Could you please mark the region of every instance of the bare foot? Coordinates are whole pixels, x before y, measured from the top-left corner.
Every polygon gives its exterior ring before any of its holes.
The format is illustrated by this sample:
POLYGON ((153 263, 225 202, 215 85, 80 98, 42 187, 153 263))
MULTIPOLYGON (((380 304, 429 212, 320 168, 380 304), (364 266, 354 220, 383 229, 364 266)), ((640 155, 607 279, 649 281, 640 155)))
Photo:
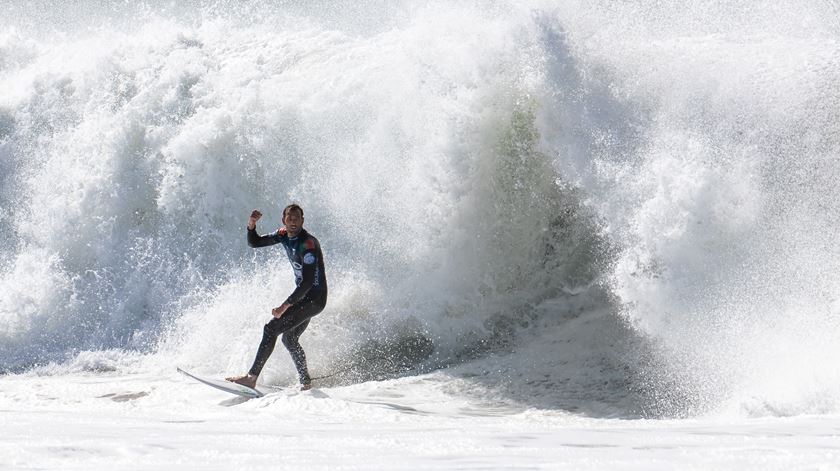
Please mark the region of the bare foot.
POLYGON ((248 387, 253 389, 256 386, 257 376, 247 374, 247 375, 224 378, 228 381, 248 387))

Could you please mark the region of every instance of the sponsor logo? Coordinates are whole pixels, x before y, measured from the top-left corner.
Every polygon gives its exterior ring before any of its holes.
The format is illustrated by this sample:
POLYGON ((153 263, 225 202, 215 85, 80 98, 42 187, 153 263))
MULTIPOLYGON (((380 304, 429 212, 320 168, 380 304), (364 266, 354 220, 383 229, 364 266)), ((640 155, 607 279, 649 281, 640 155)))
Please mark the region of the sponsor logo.
POLYGON ((314 263, 316 259, 313 253, 306 253, 303 258, 303 263, 306 264, 312 264, 314 263))
POLYGON ((292 262, 292 265, 295 270, 300 270, 302 269, 302 265, 301 264, 296 262, 292 262))

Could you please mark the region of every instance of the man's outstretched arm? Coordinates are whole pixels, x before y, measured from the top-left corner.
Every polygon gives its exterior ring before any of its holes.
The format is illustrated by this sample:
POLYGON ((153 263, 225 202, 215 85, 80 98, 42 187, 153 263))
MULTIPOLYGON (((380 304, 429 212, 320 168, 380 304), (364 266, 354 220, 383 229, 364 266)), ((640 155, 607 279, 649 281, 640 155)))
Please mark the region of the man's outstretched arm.
POLYGON ((247 225, 247 237, 248 245, 254 248, 268 246, 276 244, 280 242, 277 233, 261 236, 256 231, 256 223, 262 216, 261 212, 255 209, 252 212, 247 225))

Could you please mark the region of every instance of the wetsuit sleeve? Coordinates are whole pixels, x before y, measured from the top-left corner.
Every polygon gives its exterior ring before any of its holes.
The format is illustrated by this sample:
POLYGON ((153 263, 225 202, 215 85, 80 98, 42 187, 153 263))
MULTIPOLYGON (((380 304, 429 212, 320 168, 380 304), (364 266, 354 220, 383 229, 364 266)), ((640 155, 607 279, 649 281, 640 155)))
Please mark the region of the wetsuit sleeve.
POLYGON ((248 246, 255 248, 273 245, 280 243, 280 238, 278 233, 276 232, 272 234, 260 236, 256 231, 256 229, 248 229, 247 236, 248 246))
POLYGON ((303 299, 312 287, 315 281, 317 262, 317 257, 314 251, 305 251, 302 257, 302 279, 300 283, 291 295, 287 298, 286 303, 293 305, 303 299))

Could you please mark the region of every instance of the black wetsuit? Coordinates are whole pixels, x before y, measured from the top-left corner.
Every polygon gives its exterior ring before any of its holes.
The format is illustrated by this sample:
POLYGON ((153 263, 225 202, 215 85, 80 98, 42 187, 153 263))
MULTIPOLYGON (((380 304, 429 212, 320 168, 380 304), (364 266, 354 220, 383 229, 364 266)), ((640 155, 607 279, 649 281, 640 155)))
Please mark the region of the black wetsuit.
POLYGON ((290 239, 284 227, 272 234, 261 236, 253 229, 248 229, 248 245, 255 248, 279 244, 283 245, 294 271, 297 287, 285 301, 291 305, 280 318, 274 318, 265 325, 263 336, 254 363, 248 374, 258 376, 273 350, 278 336, 282 333, 282 341, 292 357, 301 383, 306 384, 310 383, 305 354, 298 341, 300 336, 308 325, 310 319, 322 311, 327 303, 327 284, 325 275, 323 255, 318 240, 302 229, 296 237, 290 239))

